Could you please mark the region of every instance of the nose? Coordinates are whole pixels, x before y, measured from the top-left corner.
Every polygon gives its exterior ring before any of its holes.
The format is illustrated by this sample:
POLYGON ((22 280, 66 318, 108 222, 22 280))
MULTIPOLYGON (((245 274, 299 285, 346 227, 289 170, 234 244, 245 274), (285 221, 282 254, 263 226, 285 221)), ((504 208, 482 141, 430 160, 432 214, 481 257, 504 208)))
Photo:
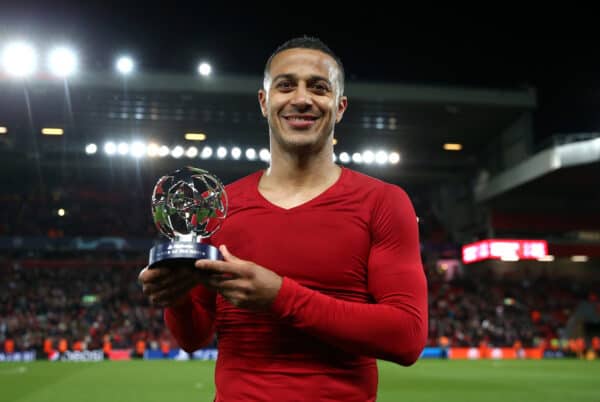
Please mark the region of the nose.
POLYGON ((299 83, 297 86, 290 103, 294 106, 299 109, 304 109, 312 107, 313 102, 310 91, 308 89, 305 83, 299 83))

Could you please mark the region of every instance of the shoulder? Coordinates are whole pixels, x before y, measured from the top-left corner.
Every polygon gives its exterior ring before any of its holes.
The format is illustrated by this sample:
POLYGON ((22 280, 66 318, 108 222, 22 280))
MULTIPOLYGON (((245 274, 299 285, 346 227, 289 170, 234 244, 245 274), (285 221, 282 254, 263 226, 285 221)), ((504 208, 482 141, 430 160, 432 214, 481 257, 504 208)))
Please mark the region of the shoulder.
POLYGON ((360 172, 355 171, 350 169, 344 168, 347 179, 346 182, 346 186, 354 189, 365 197, 365 200, 369 200, 377 204, 388 201, 396 201, 401 200, 410 201, 407 192, 401 186, 387 182, 360 172))
POLYGON ((262 171, 257 171, 230 183, 225 186, 225 190, 228 196, 238 196, 242 195, 247 194, 250 189, 257 185, 259 179, 262 174, 262 171))

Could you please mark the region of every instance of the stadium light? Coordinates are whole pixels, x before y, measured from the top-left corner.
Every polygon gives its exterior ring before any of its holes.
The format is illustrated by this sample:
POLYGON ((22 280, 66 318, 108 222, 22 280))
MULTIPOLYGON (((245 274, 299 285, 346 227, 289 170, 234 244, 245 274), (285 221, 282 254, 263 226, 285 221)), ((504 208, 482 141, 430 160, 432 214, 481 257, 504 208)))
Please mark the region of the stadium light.
POLYGON ((456 143, 445 143, 443 146, 444 150, 449 151, 460 151, 462 148, 462 144, 456 143))
POLYGON ((352 158, 352 160, 354 163, 361 164, 363 160, 362 155, 360 153, 356 152, 357 153, 353 153, 352 158))
POLYGON ((36 71, 37 65, 37 55, 35 49, 30 45, 24 42, 15 42, 9 44, 3 49, 1 59, 0 61, 3 68, 8 75, 20 78, 23 78, 31 75, 36 71))
POLYGON ((105 153, 110 156, 115 155, 117 151, 117 147, 115 143, 111 141, 105 143, 104 148, 105 153))
POLYGON ((135 64, 132 58, 128 56, 122 56, 117 59, 117 60, 115 64, 116 69, 120 74, 125 76, 129 75, 133 72, 135 68, 135 64))
POLYGON ((140 158, 146 155, 146 146, 143 142, 136 141, 131 144, 130 149, 130 153, 132 157, 136 158, 140 158))
POLYGON ((129 153, 129 144, 125 143, 126 142, 122 142, 118 144, 117 148, 117 152, 121 155, 125 155, 129 153))
POLYGON ((177 159, 184 155, 184 148, 181 146, 175 146, 171 152, 172 157, 173 157, 177 159))
POLYGON ((192 146, 188 148, 186 152, 186 156, 189 158, 195 158, 198 154, 198 148, 194 146, 192 146))
POLYGON ((87 145, 85 149, 86 154, 91 155, 96 153, 97 151, 97 145, 93 143, 91 143, 87 145))
POLYGON ((159 148, 160 148, 157 144, 153 143, 149 143, 147 147, 147 153, 148 157, 155 157, 159 155, 159 148))
POLYGON ((64 130, 61 128, 42 128, 41 132, 44 136, 45 135, 59 136, 64 134, 64 130))
POLYGON ((340 162, 345 164, 349 163, 351 159, 349 154, 346 152, 341 152, 339 156, 339 158, 340 162))
POLYGON ((72 75, 76 72, 78 65, 77 57, 74 51, 65 47, 57 47, 50 52, 48 60, 48 68, 52 74, 58 77, 67 77, 72 75))
POLYGON ((269 162, 270 160, 270 151, 264 148, 259 151, 259 159, 265 162, 269 162))
POLYGON ((380 150, 375 155, 375 161, 378 165, 382 165, 386 163, 388 160, 388 155, 386 151, 380 150))
POLYGON ((198 67, 198 73, 201 75, 206 77, 210 75, 212 71, 212 68, 210 64, 205 62, 201 62, 198 67))
POLYGON ((168 146, 163 145, 159 148, 158 152, 158 156, 161 157, 165 157, 170 154, 171 151, 170 150, 168 146))
POLYGON ((585 255, 575 255, 571 256, 571 261, 574 262, 587 262, 589 259, 589 257, 585 255))
POLYGON ((0 134, 7 134, 8 132, 8 131, 7 127, 1 126, 0 127, 0 134))
POLYGON ((202 150, 201 154, 201 158, 203 159, 207 159, 211 157, 213 153, 213 151, 211 147, 209 146, 205 146, 202 150))
POLYGON ((226 148, 221 146, 222 147, 218 147, 217 152, 216 151, 217 158, 221 159, 225 158, 227 154, 227 150, 226 148))
POLYGON ((367 164, 371 164, 374 162, 375 158, 375 154, 370 150, 367 150, 362 153, 362 158, 363 162, 367 164))
POLYGON ((400 159, 400 157, 399 153, 395 152, 391 152, 388 157, 389 163, 394 164, 395 164, 399 163, 400 159))
POLYGON ((245 153, 247 159, 250 160, 255 160, 256 158, 256 152, 254 148, 248 148, 245 153))
POLYGON ((62 217, 65 216, 66 212, 65 209, 61 208, 60 207, 57 211, 58 216, 62 217))
POLYGON ((240 158, 241 154, 242 153, 240 148, 238 147, 233 147, 231 150, 231 155, 233 159, 237 160, 240 158))
POLYGON ((185 139, 191 141, 203 141, 208 137, 203 133, 191 133, 191 132, 185 134, 185 139))

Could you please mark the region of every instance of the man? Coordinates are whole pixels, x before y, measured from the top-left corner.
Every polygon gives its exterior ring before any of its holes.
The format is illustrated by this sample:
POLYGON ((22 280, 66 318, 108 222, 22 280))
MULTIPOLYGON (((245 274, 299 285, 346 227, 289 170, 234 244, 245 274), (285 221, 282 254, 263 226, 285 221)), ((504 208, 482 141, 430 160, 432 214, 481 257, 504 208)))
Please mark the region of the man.
POLYGON ((420 256, 416 216, 409 198, 400 188, 338 166, 332 160, 334 127, 342 118, 348 103, 343 93, 344 77, 342 63, 319 39, 303 37, 288 41, 275 51, 266 64, 263 88, 258 94, 261 110, 269 124, 271 167, 226 186, 230 205, 228 216, 221 228, 210 240, 223 253, 224 261, 198 260, 194 270, 144 269, 139 276, 145 293, 153 303, 165 307, 165 321, 180 346, 186 350, 195 350, 211 339, 214 329, 218 333, 219 351, 215 375, 216 401, 375 401, 377 389, 376 357, 409 366, 417 360, 425 344, 427 333, 427 287, 420 256))

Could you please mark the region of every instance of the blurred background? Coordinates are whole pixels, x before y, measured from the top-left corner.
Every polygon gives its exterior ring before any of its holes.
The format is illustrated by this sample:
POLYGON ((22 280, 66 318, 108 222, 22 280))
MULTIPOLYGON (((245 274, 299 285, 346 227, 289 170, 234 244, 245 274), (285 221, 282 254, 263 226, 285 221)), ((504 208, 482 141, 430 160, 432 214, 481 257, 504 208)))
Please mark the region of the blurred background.
MULTIPOLYGON (((410 195, 418 215, 423 262, 429 283, 430 331, 423 359, 510 360, 575 359, 586 365, 600 353, 600 121, 598 117, 600 59, 595 49, 593 27, 582 12, 550 20, 509 10, 489 10, 473 16, 448 10, 413 11, 374 4, 368 8, 289 4, 269 7, 238 5, 87 2, 85 6, 67 2, 24 2, 1 2, 0 13, 0 361, 20 362, 34 360, 215 359, 219 339, 192 357, 179 350, 163 324, 162 311, 149 305, 135 281, 158 234, 150 215, 150 196, 156 180, 165 173, 189 164, 209 170, 227 183, 269 165, 267 126, 256 101, 265 62, 273 50, 287 39, 305 34, 322 38, 344 61, 349 108, 335 132, 335 159, 339 164, 401 186, 410 195)), ((595 386, 585 391, 597 397, 595 386)))

